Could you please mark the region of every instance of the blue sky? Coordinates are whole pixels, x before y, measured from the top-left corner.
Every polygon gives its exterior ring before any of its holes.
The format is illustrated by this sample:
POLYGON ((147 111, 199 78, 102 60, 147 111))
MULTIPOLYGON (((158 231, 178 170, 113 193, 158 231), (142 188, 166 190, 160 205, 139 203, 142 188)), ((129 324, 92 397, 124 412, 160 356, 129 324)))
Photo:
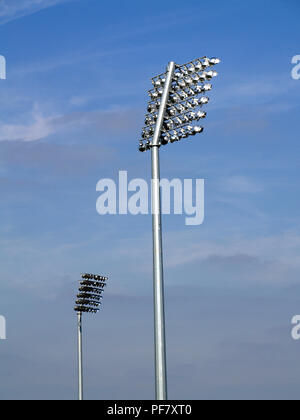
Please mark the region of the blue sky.
POLYGON ((120 1, 108 2, 93 0, 0 0, 0 53, 7 59, 7 80, 0 80, 0 276, 0 314, 7 317, 7 341, 0 341, 0 399, 76 399, 76 318, 72 306, 79 273, 86 271, 109 275, 110 284, 106 291, 103 311, 94 318, 85 319, 85 386, 87 399, 153 399, 152 257, 151 216, 99 216, 96 211, 96 184, 100 178, 118 178, 118 170, 127 170, 129 178, 150 178, 150 155, 138 153, 137 148, 151 77, 162 72, 170 59, 182 64, 203 55, 219 56, 222 60, 207 109, 204 134, 163 149, 161 155, 162 177, 205 178, 205 223, 197 227, 185 227, 184 216, 163 216, 164 239, 169 395, 172 399, 298 398, 300 385, 299 343, 291 340, 291 318, 299 313, 300 273, 299 186, 299 115, 300 81, 291 79, 292 57, 299 54, 299 4, 298 0, 228 1, 120 1))

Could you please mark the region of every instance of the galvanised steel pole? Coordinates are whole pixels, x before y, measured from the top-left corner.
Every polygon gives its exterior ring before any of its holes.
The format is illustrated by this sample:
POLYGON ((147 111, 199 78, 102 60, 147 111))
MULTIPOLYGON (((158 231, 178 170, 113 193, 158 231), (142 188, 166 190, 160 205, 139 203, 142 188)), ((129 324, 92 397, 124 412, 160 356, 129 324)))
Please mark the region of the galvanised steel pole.
POLYGON ((160 178, 159 150, 161 133, 172 81, 175 68, 175 62, 170 62, 168 68, 168 73, 166 79, 155 131, 153 138, 151 151, 152 161, 152 211, 153 233, 153 271, 154 293, 154 321, 155 343, 155 368, 156 400, 167 400, 167 394, 166 354, 165 333, 164 293, 163 264, 161 214, 160 178))
POLYGON ((78 398, 80 401, 83 400, 83 375, 82 354, 82 313, 78 311, 77 316, 78 337, 78 398))

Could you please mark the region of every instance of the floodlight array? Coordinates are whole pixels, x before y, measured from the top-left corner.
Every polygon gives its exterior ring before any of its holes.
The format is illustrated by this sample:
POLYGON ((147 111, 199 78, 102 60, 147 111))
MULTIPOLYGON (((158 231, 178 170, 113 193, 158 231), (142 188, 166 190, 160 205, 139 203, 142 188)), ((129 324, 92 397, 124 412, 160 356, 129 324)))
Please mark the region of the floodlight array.
MULTIPOLYGON (((181 66, 177 65, 172 79, 168 101, 164 116, 164 120, 159 145, 165 145, 199 133, 203 132, 204 128, 196 123, 206 117, 206 112, 201 108, 208 103, 210 99, 205 95, 212 89, 212 85, 208 82, 213 78, 217 76, 216 72, 210 68, 220 63, 220 59, 214 58, 203 57, 181 66)), ((142 152, 148 150, 152 147, 152 140, 156 129, 156 125, 161 104, 161 98, 164 92, 164 88, 167 78, 167 72, 152 79, 153 88, 149 92, 150 100, 147 107, 147 113, 145 117, 145 125, 142 130, 139 150, 142 152)))
POLYGON ((81 279, 79 283, 79 291, 75 303, 76 305, 74 309, 77 312, 92 313, 96 313, 99 311, 101 304, 101 299, 103 299, 102 293, 106 285, 107 277, 85 273, 81 275, 81 279))

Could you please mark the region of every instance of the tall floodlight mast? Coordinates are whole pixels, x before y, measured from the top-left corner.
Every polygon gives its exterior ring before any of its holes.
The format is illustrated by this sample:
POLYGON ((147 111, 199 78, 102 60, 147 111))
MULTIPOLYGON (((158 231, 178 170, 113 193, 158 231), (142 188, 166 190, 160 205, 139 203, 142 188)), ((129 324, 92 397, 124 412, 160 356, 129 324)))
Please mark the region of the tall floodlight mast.
POLYGON ((101 303, 102 297, 103 299, 102 293, 106 285, 107 277, 91 274, 86 273, 81 275, 81 279, 79 283, 79 288, 76 300, 74 309, 77 313, 77 320, 78 342, 78 399, 83 401, 83 374, 82 351, 82 313, 89 313, 96 314, 100 309, 101 303))
POLYGON ((165 73, 157 76, 152 79, 153 88, 149 91, 150 100, 148 104, 144 127, 142 131, 139 149, 142 153, 151 149, 152 165, 152 211, 153 233, 153 271, 154 293, 154 320, 155 342, 155 368, 156 400, 167 400, 167 392, 166 357, 165 332, 164 295, 163 262, 161 216, 160 177, 159 148, 203 132, 204 128, 198 123, 207 116, 202 107, 210 101, 206 94, 213 88, 209 82, 218 74, 211 68, 221 61, 217 58, 203 57, 183 65, 170 62, 165 73))

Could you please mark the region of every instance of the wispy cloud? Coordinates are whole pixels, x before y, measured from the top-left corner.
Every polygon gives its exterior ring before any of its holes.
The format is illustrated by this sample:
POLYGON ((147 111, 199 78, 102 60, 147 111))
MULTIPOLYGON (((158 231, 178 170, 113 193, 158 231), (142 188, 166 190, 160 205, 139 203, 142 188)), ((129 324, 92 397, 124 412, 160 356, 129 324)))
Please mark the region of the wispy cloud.
POLYGON ((54 6, 58 4, 74 0, 2 0, 0 4, 0 25, 21 17, 38 12, 40 10, 54 6))
POLYGON ((274 73, 270 74, 263 72, 259 78, 256 74, 249 75, 247 80, 238 80, 234 83, 226 82, 215 91, 214 94, 216 99, 210 106, 211 109, 231 109, 236 111, 242 111, 246 108, 248 114, 253 111, 253 105, 255 111, 264 118, 266 115, 279 113, 285 111, 289 111, 297 105, 299 92, 295 91, 293 80, 288 78, 284 73, 278 74, 274 73), (295 94, 295 101, 292 99, 295 94))
MULTIPOLYGON (((300 257, 300 236, 298 232, 286 231, 278 235, 246 237, 240 236, 227 237, 222 235, 218 238, 211 239, 199 236, 199 232, 175 231, 165 233, 164 247, 166 251, 165 256, 165 265, 168 270, 179 270, 187 269, 192 263, 198 270, 201 263, 218 268, 220 272, 232 274, 230 270, 238 264, 246 270, 244 278, 249 282, 253 282, 252 274, 254 269, 259 271, 259 280, 266 284, 291 284, 299 281, 300 257)), ((133 264, 136 259, 143 259, 146 252, 151 252, 149 237, 145 235, 138 238, 121 240, 114 248, 121 259, 133 264)), ((143 274, 151 274, 151 261, 147 261, 137 269, 143 274)), ((105 258, 110 259, 108 250, 105 258)))
MULTIPOLYGON (((230 240, 226 238, 217 241, 207 240, 199 240, 195 233, 191 232, 180 233, 168 233, 166 236, 166 249, 169 249, 169 254, 166 265, 176 267, 180 265, 203 260, 214 257, 225 258, 235 257, 240 255, 256 259, 258 258, 264 261, 271 261, 299 269, 300 265, 299 251, 300 247, 300 237, 298 232, 287 231, 280 234, 263 237, 256 237, 250 238, 236 237, 230 240), (185 244, 184 248, 179 246, 180 243, 185 244), (172 245, 176 242, 176 246, 172 245)), ((285 278, 282 278, 283 281, 289 281, 285 278)))
POLYGON ((52 116, 44 116, 40 110, 38 105, 35 105, 31 117, 31 122, 28 124, 6 124, 2 122, 0 126, 0 141, 21 141, 28 142, 40 140, 63 131, 72 129, 76 127, 85 126, 92 126, 98 128, 103 132, 108 132, 112 135, 127 132, 136 128, 137 114, 134 110, 121 107, 113 107, 108 109, 85 112, 75 112, 68 114, 52 116))
POLYGON ((45 118, 35 109, 33 113, 33 122, 27 125, 21 124, 2 124, 0 130, 0 141, 19 141, 17 140, 26 141, 33 141, 41 139, 47 137, 54 132, 54 128, 51 122, 51 118, 45 118))
POLYGON ((245 176, 239 175, 235 175, 237 176, 233 176, 223 179, 222 182, 222 188, 226 190, 228 192, 240 194, 241 193, 249 194, 253 194, 261 192, 263 189, 261 185, 257 184, 257 182, 245 176))

